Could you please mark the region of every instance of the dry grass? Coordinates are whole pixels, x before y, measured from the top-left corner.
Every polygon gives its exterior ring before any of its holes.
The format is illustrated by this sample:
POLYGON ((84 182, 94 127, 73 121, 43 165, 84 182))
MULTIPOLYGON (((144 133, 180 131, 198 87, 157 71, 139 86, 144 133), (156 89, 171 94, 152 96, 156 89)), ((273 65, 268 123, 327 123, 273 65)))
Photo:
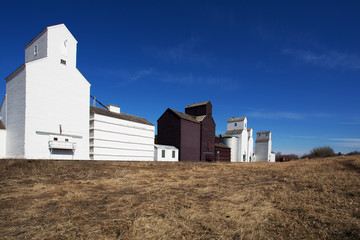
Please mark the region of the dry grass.
POLYGON ((214 163, 162 163, 50 161, 0 160, 0 239, 202 239, 360 239, 360 156, 350 156, 325 159, 305 160, 283 163, 260 163, 238 164, 214 163))

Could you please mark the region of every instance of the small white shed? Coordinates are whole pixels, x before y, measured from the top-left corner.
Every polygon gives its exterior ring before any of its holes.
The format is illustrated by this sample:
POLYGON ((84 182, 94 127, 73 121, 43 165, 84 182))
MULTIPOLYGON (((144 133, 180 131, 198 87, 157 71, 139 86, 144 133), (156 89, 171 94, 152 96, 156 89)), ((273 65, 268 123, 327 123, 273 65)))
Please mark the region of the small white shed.
POLYGON ((157 161, 178 161, 179 157, 179 151, 176 147, 172 146, 155 144, 154 147, 155 149, 154 154, 154 160, 157 161))

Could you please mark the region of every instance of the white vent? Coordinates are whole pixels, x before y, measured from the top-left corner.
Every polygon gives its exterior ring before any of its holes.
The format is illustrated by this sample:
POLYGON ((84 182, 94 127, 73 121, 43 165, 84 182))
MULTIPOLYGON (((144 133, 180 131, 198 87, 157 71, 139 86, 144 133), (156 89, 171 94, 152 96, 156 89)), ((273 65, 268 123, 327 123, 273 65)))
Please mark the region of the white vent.
POLYGON ((120 107, 115 105, 108 104, 107 107, 109 111, 117 113, 120 113, 120 107))

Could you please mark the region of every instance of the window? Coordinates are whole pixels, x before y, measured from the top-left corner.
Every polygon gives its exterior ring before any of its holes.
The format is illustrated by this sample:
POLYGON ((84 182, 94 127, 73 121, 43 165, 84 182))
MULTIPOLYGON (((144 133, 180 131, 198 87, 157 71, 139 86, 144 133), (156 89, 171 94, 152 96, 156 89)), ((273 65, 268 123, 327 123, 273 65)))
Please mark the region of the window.
POLYGON ((165 150, 162 150, 162 158, 165 158, 165 150))
POLYGON ((175 158, 175 151, 173 149, 172 154, 172 158, 175 158))
POLYGON ((38 53, 38 45, 35 45, 34 48, 34 55, 35 57, 38 53))
POLYGON ((58 141, 58 138, 56 137, 54 137, 54 141, 58 141))
POLYGON ((69 139, 65 139, 65 142, 69 142, 69 139))
POLYGON ((245 124, 245 129, 246 127, 246 122, 245 124))
POLYGON ((60 63, 66 65, 66 60, 61 59, 60 63))
POLYGON ((234 126, 237 126, 237 123, 234 123, 234 126))

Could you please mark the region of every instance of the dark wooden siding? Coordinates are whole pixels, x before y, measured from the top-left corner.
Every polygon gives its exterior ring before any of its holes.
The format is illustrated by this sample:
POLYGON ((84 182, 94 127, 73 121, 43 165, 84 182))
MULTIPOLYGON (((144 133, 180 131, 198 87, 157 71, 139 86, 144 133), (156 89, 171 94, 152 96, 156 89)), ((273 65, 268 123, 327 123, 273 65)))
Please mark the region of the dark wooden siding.
POLYGON ((212 115, 212 106, 210 102, 209 102, 206 104, 202 105, 193 107, 189 107, 185 108, 185 113, 190 115, 197 116, 208 115, 212 115))
POLYGON ((216 154, 215 161, 220 162, 230 162, 231 160, 231 148, 224 148, 216 146, 215 145, 215 150, 216 154))
POLYGON ((179 160, 182 161, 200 161, 200 124, 181 119, 181 141, 179 151, 179 160))
POLYGON ((201 158, 200 156, 201 161, 215 161, 215 123, 211 115, 207 115, 201 123, 201 158))
POLYGON ((169 145, 174 146, 179 149, 180 149, 180 139, 181 135, 180 130, 180 126, 181 122, 179 117, 178 117, 168 109, 157 121, 158 125, 157 131, 158 133, 158 144, 169 145))

